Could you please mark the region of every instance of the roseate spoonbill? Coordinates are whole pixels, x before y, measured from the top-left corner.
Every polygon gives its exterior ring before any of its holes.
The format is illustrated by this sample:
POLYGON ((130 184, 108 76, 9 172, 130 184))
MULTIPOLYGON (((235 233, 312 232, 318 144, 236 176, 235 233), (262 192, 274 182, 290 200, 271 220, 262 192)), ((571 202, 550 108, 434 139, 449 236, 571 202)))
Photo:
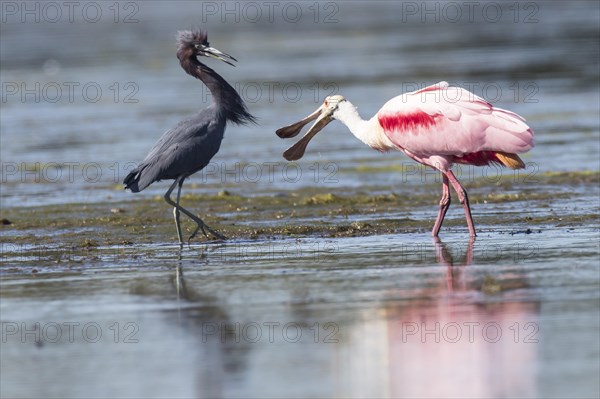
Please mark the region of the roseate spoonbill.
POLYGON ((451 200, 449 184, 453 186, 464 209, 470 236, 475 238, 476 234, 471 214, 467 193, 451 170, 454 163, 482 166, 495 163, 514 169, 524 168, 525 164, 517 154, 526 152, 533 147, 533 132, 522 117, 510 111, 494 107, 485 100, 462 88, 450 86, 446 81, 398 96, 390 100, 369 120, 363 120, 354 105, 340 95, 329 96, 315 112, 298 122, 277 130, 277 135, 282 138, 295 137, 304 126, 312 120, 316 121, 305 136, 283 154, 288 161, 301 159, 309 141, 334 118, 347 126, 357 138, 372 148, 380 151, 399 150, 417 162, 438 170, 442 173, 443 185, 439 212, 432 231, 432 236, 437 237, 451 200))
POLYGON ((125 188, 135 192, 141 191, 154 182, 166 179, 175 179, 165 194, 164 199, 173 209, 179 244, 183 245, 181 229, 179 220, 180 212, 184 213, 198 225, 189 238, 188 242, 201 230, 208 237, 207 231, 220 240, 226 238, 214 231, 197 216, 179 204, 182 186, 186 178, 207 166, 209 162, 219 150, 226 126, 228 121, 238 124, 243 124, 255 121, 254 117, 249 113, 243 101, 233 87, 212 69, 200 62, 197 57, 202 56, 214 58, 233 66, 232 62, 237 59, 210 46, 205 31, 179 31, 177 39, 178 44, 177 55, 181 66, 186 73, 202 81, 211 92, 214 102, 194 115, 182 121, 163 134, 140 165, 130 172, 124 179, 125 188), (170 194, 178 186, 176 202, 172 200, 170 194))

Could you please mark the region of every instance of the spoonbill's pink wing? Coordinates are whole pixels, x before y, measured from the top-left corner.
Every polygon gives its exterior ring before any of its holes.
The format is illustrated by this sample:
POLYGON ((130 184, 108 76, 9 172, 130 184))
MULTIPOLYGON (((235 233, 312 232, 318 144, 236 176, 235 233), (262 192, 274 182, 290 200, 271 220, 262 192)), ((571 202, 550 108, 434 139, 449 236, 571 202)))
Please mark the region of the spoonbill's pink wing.
POLYGON ((388 101, 380 110, 376 116, 387 137, 397 146, 419 156, 425 157, 435 155, 445 156, 450 155, 460 157, 466 154, 484 152, 523 153, 533 148, 533 132, 522 117, 510 111, 494 107, 489 102, 462 88, 449 86, 448 82, 441 82, 426 88, 398 96, 388 101))

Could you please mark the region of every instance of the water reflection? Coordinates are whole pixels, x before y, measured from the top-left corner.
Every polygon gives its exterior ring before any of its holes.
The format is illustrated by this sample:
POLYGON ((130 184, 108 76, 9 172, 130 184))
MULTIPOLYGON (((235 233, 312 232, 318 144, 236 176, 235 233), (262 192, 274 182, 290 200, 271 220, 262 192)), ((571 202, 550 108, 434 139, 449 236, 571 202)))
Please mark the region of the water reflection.
POLYGON ((479 290, 476 281, 466 276, 469 266, 478 261, 473 256, 474 240, 469 241, 465 254, 438 240, 433 243, 439 263, 446 268, 445 285, 439 285, 437 289, 448 295, 438 295, 436 300, 404 303, 388 302, 378 309, 361 312, 358 322, 351 325, 343 345, 337 347, 334 371, 342 376, 339 395, 356 397, 376 394, 388 397, 496 397, 509 396, 528 397, 535 396, 538 389, 536 382, 539 339, 538 315, 540 306, 535 302, 500 302, 490 303, 464 300, 464 296, 457 296, 452 294, 479 290))
MULTIPOLYGON (((454 257, 448 246, 439 239, 439 237, 434 237, 435 252, 437 261, 441 264, 447 266, 447 273, 446 284, 448 291, 453 291, 454 289, 460 274, 460 266, 463 266, 471 265, 473 261, 473 249, 475 241, 475 237, 470 237, 467 247, 464 262, 460 265, 455 265, 454 257)), ((462 289, 466 289, 463 283, 462 289)))
MULTIPOLYGON (((362 304, 311 303, 317 283, 304 279, 304 284, 290 284, 296 302, 275 301, 280 304, 259 305, 258 297, 275 293, 275 287, 266 288, 263 293, 250 276, 244 279, 249 306, 231 304, 231 295, 222 295, 222 288, 215 287, 201 252, 185 251, 177 255, 177 261, 170 270, 170 297, 177 300, 177 307, 163 311, 153 330, 162 331, 154 345, 179 347, 178 355, 186 353, 185 370, 175 365, 170 373, 177 373, 183 387, 181 391, 196 397, 233 396, 251 392, 257 395, 309 395, 345 397, 462 397, 535 396, 539 390, 537 383, 540 332, 538 326, 539 303, 535 302, 512 302, 482 293, 481 263, 474 240, 464 246, 435 240, 428 250, 436 257, 438 265, 422 264, 426 268, 436 267, 436 272, 422 277, 408 301, 402 286, 380 301, 371 299, 362 304), (281 335, 282 325, 290 321, 305 334, 300 341, 281 335), (267 323, 280 323, 273 330, 273 339, 268 339, 267 323), (322 328, 328 322, 333 324, 332 330, 322 328), (256 334, 261 328, 263 336, 258 338, 256 334), (316 325, 321 335, 314 335, 316 325)), ((369 283, 354 286, 354 294, 368 298, 369 283)), ((511 273, 520 286, 527 286, 525 274, 511 273)), ((400 268, 404 267, 405 260, 398 256, 400 268)), ((330 289, 337 290, 336 283, 329 282, 330 289)), ((324 267, 322 271, 326 279, 327 271, 324 267)))
POLYGON ((231 375, 247 367, 246 361, 250 348, 238 338, 239 330, 226 327, 233 324, 229 315, 217 296, 211 295, 209 290, 205 290, 202 281, 195 280, 192 284, 187 285, 184 271, 186 266, 196 269, 206 266, 205 256, 206 246, 201 246, 197 254, 197 248, 179 249, 176 255, 176 261, 170 277, 171 285, 176 302, 176 306, 164 312, 160 328, 170 332, 158 345, 169 346, 173 332, 185 343, 189 368, 184 371, 179 367, 174 367, 170 372, 181 385, 172 391, 201 398, 208 397, 221 397, 226 390, 227 380, 231 375))

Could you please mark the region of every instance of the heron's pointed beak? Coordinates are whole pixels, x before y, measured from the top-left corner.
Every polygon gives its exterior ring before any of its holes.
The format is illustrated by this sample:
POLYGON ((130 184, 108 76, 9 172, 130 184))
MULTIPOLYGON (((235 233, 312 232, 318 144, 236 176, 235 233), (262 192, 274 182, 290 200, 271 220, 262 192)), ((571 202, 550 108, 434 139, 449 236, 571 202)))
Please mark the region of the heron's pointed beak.
POLYGON ((281 138, 291 138, 297 136, 305 125, 314 120, 320 115, 324 108, 321 106, 314 112, 303 119, 295 123, 281 128, 276 131, 276 134, 281 138))
POLYGON ((236 59, 232 56, 221 51, 213 47, 205 47, 202 49, 202 53, 207 56, 224 62, 232 66, 236 66, 229 60, 237 62, 237 59, 236 59))
POLYGON ((332 114, 333 110, 327 108, 324 104, 316 111, 303 120, 287 127, 278 130, 278 135, 280 130, 289 128, 291 133, 293 133, 290 137, 295 136, 306 123, 313 119, 318 118, 313 125, 303 137, 295 144, 283 153, 284 158, 289 161, 296 161, 303 157, 307 146, 311 139, 329 123, 333 120, 332 114), (297 128, 296 125, 303 123, 297 128), (298 130, 291 130, 292 127, 298 130))

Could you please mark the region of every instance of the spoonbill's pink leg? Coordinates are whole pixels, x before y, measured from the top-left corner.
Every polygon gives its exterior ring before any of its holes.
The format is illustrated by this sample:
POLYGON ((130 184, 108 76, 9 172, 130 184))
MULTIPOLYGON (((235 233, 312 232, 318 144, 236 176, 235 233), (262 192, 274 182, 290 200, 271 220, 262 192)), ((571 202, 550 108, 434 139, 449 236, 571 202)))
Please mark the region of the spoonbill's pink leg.
POLYGON ((444 174, 442 174, 443 180, 443 190, 442 197, 440 201, 440 207, 438 215, 432 231, 432 236, 437 237, 447 211, 451 203, 451 198, 449 185, 449 181, 448 177, 444 174))
POLYGON ((445 173, 450 182, 457 193, 460 202, 463 206, 470 235, 472 237, 476 237, 476 233, 473 222, 469 203, 467 193, 464 188, 457 179, 451 170, 450 170, 445 173))

